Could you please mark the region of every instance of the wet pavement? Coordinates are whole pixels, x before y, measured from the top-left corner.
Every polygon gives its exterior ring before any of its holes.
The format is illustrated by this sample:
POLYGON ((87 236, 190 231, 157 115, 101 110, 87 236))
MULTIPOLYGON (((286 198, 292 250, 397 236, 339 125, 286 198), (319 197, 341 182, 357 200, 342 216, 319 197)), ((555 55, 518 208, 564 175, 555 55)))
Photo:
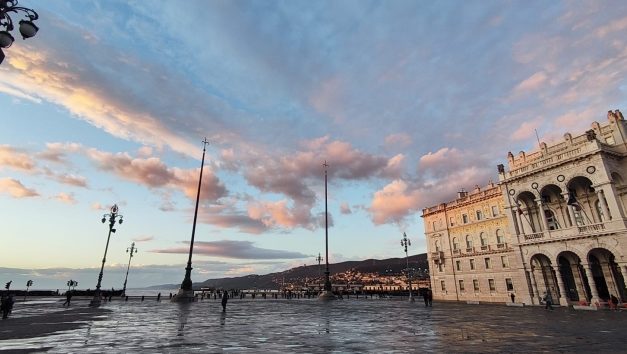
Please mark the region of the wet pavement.
POLYGON ((37 351, 53 353, 80 352, 134 353, 239 352, 293 353, 360 353, 377 352, 398 353, 431 352, 449 353, 454 352, 607 352, 616 353, 627 352, 627 340, 623 334, 627 325, 627 312, 583 311, 561 308, 549 311, 536 307, 517 308, 500 305, 473 305, 450 303, 435 303, 433 308, 425 308, 421 302, 411 303, 398 299, 350 299, 326 303, 311 299, 274 300, 268 299, 230 299, 226 313, 221 312, 220 300, 208 300, 184 305, 151 299, 107 302, 97 311, 88 308, 88 299, 74 300, 70 310, 61 306, 62 300, 44 300, 35 302, 17 303, 12 318, 0 322, 0 353, 37 351), (12 327, 14 335, 34 326, 30 322, 63 330, 51 333, 31 331, 24 336, 13 335, 7 330, 12 327))

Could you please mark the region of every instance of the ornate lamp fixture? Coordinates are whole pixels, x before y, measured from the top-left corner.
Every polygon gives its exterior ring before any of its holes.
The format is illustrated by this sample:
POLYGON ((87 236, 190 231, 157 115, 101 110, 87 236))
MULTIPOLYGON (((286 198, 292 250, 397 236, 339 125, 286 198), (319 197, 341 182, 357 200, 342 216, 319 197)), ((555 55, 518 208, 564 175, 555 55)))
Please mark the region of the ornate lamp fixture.
MULTIPOLYGON (((22 11, 27 18, 20 21, 19 24, 19 31, 23 38, 24 39, 30 38, 36 35, 39 29, 33 21, 37 20, 39 17, 37 13, 33 10, 25 7, 18 6, 18 0, 0 0, 0 48, 7 48, 8 48, 14 43, 14 38, 11 33, 14 29, 14 25, 10 13, 18 14, 22 11)), ((0 50, 0 64, 4 58, 4 54, 1 49, 0 50)))

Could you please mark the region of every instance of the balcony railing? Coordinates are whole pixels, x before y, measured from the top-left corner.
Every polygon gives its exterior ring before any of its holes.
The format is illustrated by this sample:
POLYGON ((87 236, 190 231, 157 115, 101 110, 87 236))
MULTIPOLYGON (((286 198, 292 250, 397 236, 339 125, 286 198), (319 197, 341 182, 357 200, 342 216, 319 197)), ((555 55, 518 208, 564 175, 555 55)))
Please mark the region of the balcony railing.
POLYGON ((578 226, 578 231, 580 234, 583 233, 589 233, 601 231, 605 230, 605 226, 604 223, 599 223, 595 224, 581 226, 578 226))
MULTIPOLYGON (((547 231, 528 234, 523 234, 524 243, 540 241, 548 241, 568 239, 574 237, 578 237, 597 234, 602 232, 614 230, 625 230, 625 223, 621 220, 617 221, 612 221, 579 226, 547 231)), ((498 244, 497 247, 501 247, 498 244)))
POLYGON ((481 248, 482 251, 486 251, 490 250, 490 246, 488 245, 482 245, 481 248))
POLYGON ((524 238, 526 241, 531 240, 541 239, 544 238, 544 233, 542 232, 537 232, 539 233, 526 234, 525 233, 524 238))

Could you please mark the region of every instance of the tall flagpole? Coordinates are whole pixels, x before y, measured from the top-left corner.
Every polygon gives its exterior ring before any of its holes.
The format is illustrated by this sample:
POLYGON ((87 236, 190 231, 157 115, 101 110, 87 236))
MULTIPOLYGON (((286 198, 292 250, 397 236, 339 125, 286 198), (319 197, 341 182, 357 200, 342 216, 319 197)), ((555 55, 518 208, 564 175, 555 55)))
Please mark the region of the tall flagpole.
POLYGON ((325 160, 323 165, 325 174, 325 266, 326 264, 325 272, 325 276, 324 291, 319 295, 320 299, 327 300, 331 300, 336 298, 332 291, 332 285, 330 279, 329 263, 328 246, 328 219, 327 196, 327 169, 329 166, 325 160))
POLYGON ((194 302, 194 294, 192 286, 191 273, 192 269, 192 258, 195 235, 200 193, 206 148, 208 142, 205 137, 203 141, 203 152, 201 162, 200 176, 199 178, 196 202, 194 215, 192 232, 189 253, 185 276, 178 293, 175 297, 171 298, 173 302, 194 302))

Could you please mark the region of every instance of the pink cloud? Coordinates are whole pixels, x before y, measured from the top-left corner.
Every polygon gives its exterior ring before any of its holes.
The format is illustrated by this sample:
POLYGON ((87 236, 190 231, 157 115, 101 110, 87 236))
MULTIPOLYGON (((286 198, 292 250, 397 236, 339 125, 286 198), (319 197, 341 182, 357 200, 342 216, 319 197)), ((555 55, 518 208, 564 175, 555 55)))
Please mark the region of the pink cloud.
POLYGON ((21 182, 15 179, 9 178, 0 179, 0 193, 4 193, 9 195, 14 198, 23 198, 30 197, 39 196, 39 193, 33 189, 28 188, 24 186, 21 182))
POLYGON ((395 148, 400 149, 404 148, 408 146, 412 143, 412 139, 411 138, 408 134, 404 133, 399 133, 395 134, 392 134, 385 137, 384 142, 387 148, 395 148))
POLYGON ((619 32, 619 33, 623 32, 624 33, 627 28, 627 17, 623 17, 622 19, 618 19, 614 20, 608 24, 600 27, 595 30, 594 34, 600 38, 604 38, 609 34, 619 32))
MULTIPOLYGON (((127 180, 152 188, 174 188, 180 190, 191 199, 195 199, 197 191, 198 178, 200 170, 198 169, 187 170, 176 168, 170 168, 158 158, 154 157, 146 158, 134 158, 126 153, 118 153, 114 154, 100 151, 92 148, 87 151, 87 155, 94 161, 101 170, 112 172, 116 175, 127 180)), ((205 166, 203 173, 203 179, 201 197, 204 200, 216 200, 226 195, 227 191, 222 183, 209 167, 205 166)))
POLYGON ((248 209, 248 214, 250 218, 261 221, 266 227, 271 228, 279 227, 283 228, 292 229, 301 226, 306 228, 313 229, 319 226, 314 222, 308 206, 302 206, 288 207, 286 200, 272 202, 257 202, 249 204, 248 209))
POLYGON ((75 198, 73 193, 68 193, 62 192, 58 194, 53 198, 64 203, 69 204, 76 204, 77 202, 75 198))
POLYGON ((154 236, 139 236, 132 239, 135 242, 146 242, 151 241, 155 239, 154 236))
MULTIPOLYGON (((306 258, 311 256, 296 252, 279 250, 267 249, 256 247, 251 241, 243 241, 224 240, 211 242, 201 241, 194 242, 194 254, 200 255, 239 259, 283 259, 306 258)), ((187 254, 189 251, 189 246, 182 246, 163 249, 152 250, 151 252, 162 253, 187 254)), ((187 241, 183 243, 189 244, 187 241)))
POLYGON ((348 215, 348 214, 352 214, 352 211, 348 203, 346 202, 342 202, 340 206, 340 210, 341 214, 348 215))
POLYGON ((10 168, 27 172, 35 170, 35 163, 31 157, 24 151, 11 147, 7 145, 0 145, 0 166, 4 166, 10 168))
POLYGON ((535 137, 535 133, 542 123, 543 120, 542 117, 538 117, 530 121, 526 121, 521 123, 519 127, 512 133, 511 138, 512 140, 517 141, 526 140, 530 138, 535 137))
POLYGON ((398 222, 410 213, 419 210, 419 206, 421 199, 420 190, 411 191, 408 187, 407 183, 401 180, 396 180, 385 186, 382 190, 375 192, 372 200, 370 209, 374 224, 381 224, 389 222, 398 222))
POLYGON ((542 71, 537 72, 517 85, 514 91, 518 93, 524 93, 537 90, 543 86, 547 81, 548 77, 546 73, 542 71))

